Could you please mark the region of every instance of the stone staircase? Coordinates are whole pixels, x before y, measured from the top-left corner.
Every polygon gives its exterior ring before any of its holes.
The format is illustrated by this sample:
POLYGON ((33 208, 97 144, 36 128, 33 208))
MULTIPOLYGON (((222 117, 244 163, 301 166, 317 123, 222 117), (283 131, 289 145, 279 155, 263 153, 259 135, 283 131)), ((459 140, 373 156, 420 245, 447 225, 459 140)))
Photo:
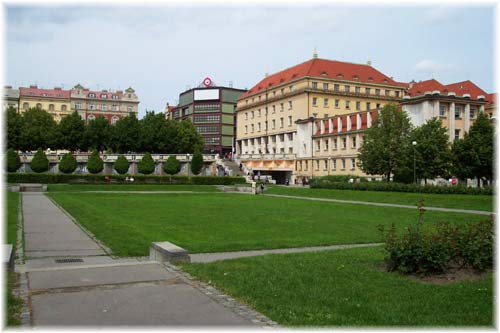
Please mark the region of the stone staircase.
POLYGON ((239 164, 234 161, 225 159, 223 161, 223 165, 227 167, 230 171, 230 175, 235 176, 244 176, 244 172, 239 169, 239 164))

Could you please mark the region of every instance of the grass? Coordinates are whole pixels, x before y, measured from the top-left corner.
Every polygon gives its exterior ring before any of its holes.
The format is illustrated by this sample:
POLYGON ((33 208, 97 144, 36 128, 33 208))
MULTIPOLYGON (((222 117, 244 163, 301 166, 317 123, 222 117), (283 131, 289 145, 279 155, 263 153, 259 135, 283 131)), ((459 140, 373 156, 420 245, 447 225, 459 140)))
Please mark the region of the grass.
POLYGON ((494 196, 482 195, 443 194, 436 194, 397 192, 365 191, 328 189, 317 189, 275 186, 270 186, 265 193, 298 196, 351 200, 411 205, 416 205, 421 197, 424 197, 424 206, 476 210, 493 211, 494 196))
POLYGON ((15 192, 6 192, 7 204, 7 220, 6 218, 7 224, 7 233, 6 231, 7 238, 6 240, 7 244, 12 244, 14 249, 16 248, 17 240, 17 229, 18 217, 19 197, 19 193, 15 192))
MULTIPOLYGON (((379 242, 381 238, 376 225, 394 223, 400 229, 417 220, 417 210, 297 200, 293 199, 225 193, 199 194, 189 194, 63 193, 48 194, 99 239, 112 249, 113 253, 118 256, 146 256, 152 241, 169 241, 187 249, 190 253, 248 250, 341 244, 379 242)), ((425 214, 426 221, 443 220, 461 222, 475 221, 486 218, 484 216, 430 211, 425 214)))
POLYGON ((384 255, 381 247, 281 255, 270 255, 222 261, 206 264, 182 264, 183 269, 193 275, 240 300, 282 325, 289 326, 346 326, 369 327, 386 326, 399 327, 407 326, 429 327, 446 326, 493 327, 493 280, 491 272, 479 281, 466 281, 445 285, 437 285, 425 284, 394 273, 385 272, 380 266, 384 255))
POLYGON ((214 192, 218 191, 217 187, 213 185, 176 185, 154 184, 48 184, 48 192, 71 192, 94 191, 184 191, 207 192, 214 192))

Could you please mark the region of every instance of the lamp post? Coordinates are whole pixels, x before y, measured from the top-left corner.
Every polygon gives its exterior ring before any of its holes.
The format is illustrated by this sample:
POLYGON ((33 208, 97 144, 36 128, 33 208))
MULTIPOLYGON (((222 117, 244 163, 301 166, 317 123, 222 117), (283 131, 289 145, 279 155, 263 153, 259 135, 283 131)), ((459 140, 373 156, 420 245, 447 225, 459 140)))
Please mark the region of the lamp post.
POLYGON ((328 162, 327 166, 328 170, 328 177, 330 174, 330 169, 331 161, 332 157, 330 155, 328 158, 328 162))
POLYGON ((190 163, 189 165, 190 158, 190 154, 187 154, 187 173, 189 178, 190 176, 190 169, 189 171, 190 167, 190 163))
POLYGON ((414 163, 413 162, 414 176, 414 182, 416 185, 416 148, 417 142, 415 141, 412 142, 413 147, 414 157, 413 161, 414 163))

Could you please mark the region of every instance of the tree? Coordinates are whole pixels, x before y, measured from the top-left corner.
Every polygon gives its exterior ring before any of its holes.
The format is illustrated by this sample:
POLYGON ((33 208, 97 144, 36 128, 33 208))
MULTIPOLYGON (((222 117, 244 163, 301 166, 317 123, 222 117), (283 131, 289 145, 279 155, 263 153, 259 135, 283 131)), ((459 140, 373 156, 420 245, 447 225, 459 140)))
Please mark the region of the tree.
POLYGON ((383 175, 389 181, 392 174, 404 169, 408 167, 411 125, 408 115, 398 105, 392 104, 387 104, 380 112, 377 118, 369 129, 366 130, 363 140, 363 144, 359 150, 358 158, 360 162, 359 166, 366 174, 383 175))
POLYGON ((101 159, 97 150, 94 150, 91 155, 88 159, 87 168, 90 173, 95 174, 102 172, 104 165, 103 160, 101 159))
POLYGON ((194 152, 193 157, 191 163, 191 170, 193 174, 198 175, 201 171, 203 167, 203 157, 199 150, 198 150, 194 152))
POLYGON ((114 165, 113 164, 115 170, 120 174, 122 174, 122 175, 127 173, 129 168, 129 163, 125 156, 121 155, 120 155, 115 162, 114 165))
POLYGON ((23 119, 21 115, 17 111, 14 107, 10 106, 9 107, 6 111, 7 111, 6 118, 7 116, 7 148, 12 148, 17 150, 20 149, 21 143, 21 136, 23 124, 23 119))
POLYGON ((463 140, 456 140, 453 146, 453 171, 460 178, 476 178, 480 187, 481 179, 489 181, 493 180, 494 150, 494 143, 495 141, 494 128, 485 112, 480 112, 474 123, 470 128, 469 132, 465 134, 463 140))
POLYGON ((178 143, 179 139, 179 132, 180 124, 177 120, 166 119, 165 134, 163 137, 163 142, 164 146, 163 151, 167 153, 175 153, 179 151, 178 143))
POLYGON ((140 141, 138 150, 142 152, 163 153, 167 152, 167 142, 173 138, 168 137, 171 135, 168 131, 168 124, 163 113, 155 114, 154 111, 147 111, 145 116, 139 122, 139 133, 140 141))
POLYGON ((70 153, 65 153, 67 154, 64 154, 59 163, 59 170, 64 173, 66 174, 70 174, 74 172, 76 170, 77 166, 77 162, 75 157, 70 153))
POLYGON ((6 154, 7 164, 7 171, 10 172, 15 172, 21 167, 21 163, 20 158, 18 154, 14 149, 10 148, 11 149, 8 149, 6 154))
POLYGON ((103 151, 109 147, 111 132, 110 126, 111 126, 106 118, 102 116, 100 116, 92 120, 89 120, 85 128, 84 135, 84 140, 86 146, 92 149, 96 149, 99 151, 103 151))
POLYGON ((21 135, 20 140, 20 150, 34 150, 40 147, 44 149, 49 148, 54 145, 55 134, 56 130, 56 123, 51 115, 45 111, 38 108, 30 108, 23 113, 22 118, 23 118, 21 135))
POLYGON ((155 169, 155 163, 150 153, 146 152, 141 160, 138 164, 138 169, 139 173, 146 174, 151 174, 155 169))
POLYGON ((185 119, 180 123, 179 127, 178 138, 177 143, 178 141, 178 148, 177 152, 182 154, 183 153, 192 153, 197 150, 202 150, 204 145, 203 137, 198 133, 196 129, 189 119, 185 119))
POLYGON ((112 125, 112 140, 110 144, 111 148, 116 152, 121 153, 126 153, 132 151, 137 151, 139 147, 139 122, 133 113, 132 115, 119 119, 113 127, 112 125))
POLYGON ((71 114, 61 119, 61 120, 57 126, 56 134, 57 148, 63 149, 67 149, 73 151, 84 148, 84 140, 85 122, 76 111, 71 114))
POLYGON ((177 174, 180 170, 180 163, 174 155, 171 155, 164 164, 163 167, 163 169, 167 174, 172 175, 177 174))
MULTIPOLYGON (((412 132, 410 141, 418 143, 413 148, 415 151, 416 173, 417 179, 433 179, 439 176, 445 176, 449 170, 451 159, 451 151, 448 139, 449 137, 446 129, 438 118, 432 118, 420 127, 415 128, 412 132)), ((413 161, 412 161, 410 169, 413 170, 413 161)))
POLYGON ((34 172, 38 173, 45 172, 49 170, 49 162, 42 148, 39 148, 35 154, 31 162, 31 168, 34 172))

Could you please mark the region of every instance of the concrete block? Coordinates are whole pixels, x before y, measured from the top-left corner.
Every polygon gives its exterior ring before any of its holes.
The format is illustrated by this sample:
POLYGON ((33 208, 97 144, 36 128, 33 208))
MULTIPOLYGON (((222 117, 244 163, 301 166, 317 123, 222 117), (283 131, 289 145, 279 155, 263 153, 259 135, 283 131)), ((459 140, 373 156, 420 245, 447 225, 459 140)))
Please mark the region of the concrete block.
POLYGON ((46 192, 47 190, 47 184, 19 184, 20 192, 46 192))
POLYGON ((174 262, 190 262, 190 259, 188 251, 169 242, 153 242, 150 247, 150 260, 162 262, 167 262, 165 261, 174 262))
POLYGON ((12 269, 14 268, 14 253, 13 246, 10 244, 4 244, 3 246, 2 244, 3 261, 3 265, 5 268, 12 269))

